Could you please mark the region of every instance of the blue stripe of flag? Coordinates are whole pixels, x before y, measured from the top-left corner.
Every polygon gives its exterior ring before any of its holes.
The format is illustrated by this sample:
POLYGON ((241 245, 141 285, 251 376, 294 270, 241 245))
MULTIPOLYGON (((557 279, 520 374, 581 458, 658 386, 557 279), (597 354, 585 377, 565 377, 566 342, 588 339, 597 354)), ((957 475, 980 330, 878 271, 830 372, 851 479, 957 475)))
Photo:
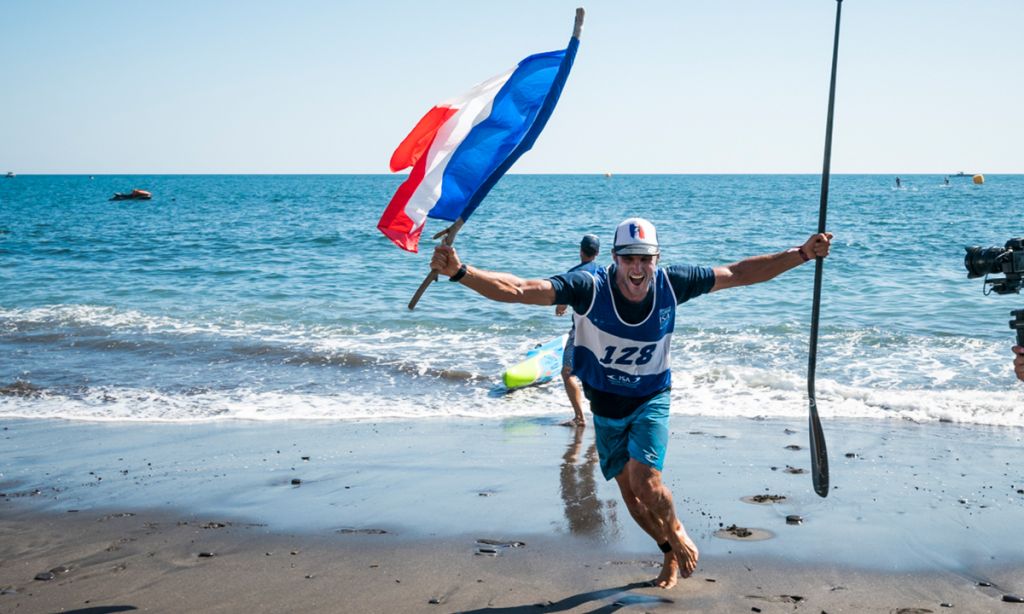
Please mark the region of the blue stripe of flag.
POLYGON ((572 66, 579 43, 579 39, 571 38, 567 49, 531 55, 523 60, 495 97, 490 116, 472 129, 452 155, 442 178, 442 193, 438 201, 428 214, 432 218, 453 221, 459 218, 467 220, 490 190, 519 157, 531 148, 547 122, 558 100, 572 66))

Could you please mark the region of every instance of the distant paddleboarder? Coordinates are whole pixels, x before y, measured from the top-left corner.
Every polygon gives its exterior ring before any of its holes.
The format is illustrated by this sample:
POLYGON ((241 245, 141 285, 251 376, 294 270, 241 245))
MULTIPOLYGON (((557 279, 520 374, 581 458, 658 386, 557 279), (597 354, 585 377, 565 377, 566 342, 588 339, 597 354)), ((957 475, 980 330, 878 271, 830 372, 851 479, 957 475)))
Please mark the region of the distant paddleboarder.
POLYGON ((901 181, 900 177, 896 177, 895 180, 896 189, 901 187, 901 181))
POLYGON ((832 236, 829 232, 811 235, 801 246, 716 267, 684 265, 658 267, 660 248, 655 227, 649 220, 633 217, 620 222, 614 233, 613 266, 593 272, 575 271, 544 279, 522 279, 508 273, 486 271, 463 263, 453 246, 437 245, 430 264, 434 270, 494 301, 537 305, 570 305, 574 310, 575 341, 572 373, 579 377, 590 404, 600 465, 605 479, 615 479, 632 519, 655 540, 664 555, 663 567, 654 584, 664 589, 676 585, 678 576, 689 577, 697 567, 699 551, 676 515, 673 497, 662 476, 669 435, 669 414, 671 383, 670 343, 679 305, 708 292, 765 282, 812 259, 828 256, 832 236))
MULTIPOLYGON (((583 427, 587 424, 583 411, 584 394, 577 379, 572 374, 575 325, 573 325, 568 335, 562 357, 562 369, 561 373, 565 389, 574 413, 574 418, 563 424, 567 426, 583 427)), ((600 242, 598 236, 591 234, 585 234, 581 240, 579 253, 580 263, 567 271, 588 271, 593 273, 600 268, 595 261, 600 251, 600 242)), ((558 304, 554 313, 559 316, 564 315, 567 309, 567 304, 558 304)))

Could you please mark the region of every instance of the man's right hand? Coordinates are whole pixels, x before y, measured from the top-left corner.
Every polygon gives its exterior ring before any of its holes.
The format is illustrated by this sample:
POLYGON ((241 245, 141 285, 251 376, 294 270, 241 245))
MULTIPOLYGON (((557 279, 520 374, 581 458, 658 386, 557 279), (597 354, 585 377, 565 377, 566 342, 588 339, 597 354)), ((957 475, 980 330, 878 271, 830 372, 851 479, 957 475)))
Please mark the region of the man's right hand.
POLYGON ((1014 346, 1013 351, 1016 355, 1016 356, 1013 362, 1015 372, 1018 379, 1024 382, 1024 347, 1020 346, 1014 346))
POLYGON ((454 248, 443 244, 440 244, 435 247, 431 262, 431 268, 441 274, 450 277, 457 273, 462 264, 454 248))

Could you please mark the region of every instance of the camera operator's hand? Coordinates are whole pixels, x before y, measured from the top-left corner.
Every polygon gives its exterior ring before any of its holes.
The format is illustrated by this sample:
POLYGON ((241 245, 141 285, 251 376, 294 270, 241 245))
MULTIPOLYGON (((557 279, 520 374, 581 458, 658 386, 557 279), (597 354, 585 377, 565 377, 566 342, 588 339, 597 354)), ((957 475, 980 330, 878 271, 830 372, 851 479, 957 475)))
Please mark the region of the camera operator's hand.
POLYGON ((827 232, 818 234, 811 235, 805 243, 800 248, 801 253, 805 255, 807 258, 812 259, 819 257, 824 258, 829 255, 832 236, 834 234, 827 232))
POLYGON ((1024 381, 1024 347, 1018 346, 1014 346, 1013 351, 1016 355, 1013 363, 1016 376, 1022 381, 1024 381))

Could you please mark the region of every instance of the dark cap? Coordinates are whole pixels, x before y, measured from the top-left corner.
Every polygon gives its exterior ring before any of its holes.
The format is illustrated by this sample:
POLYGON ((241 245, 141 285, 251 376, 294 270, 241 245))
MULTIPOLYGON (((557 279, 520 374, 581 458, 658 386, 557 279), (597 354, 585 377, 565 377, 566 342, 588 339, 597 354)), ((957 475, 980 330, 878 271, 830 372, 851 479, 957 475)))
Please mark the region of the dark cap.
POLYGON ((585 234, 580 243, 580 247, 581 251, 590 256, 593 256, 599 254, 600 244, 599 238, 595 235, 591 234, 585 234))

